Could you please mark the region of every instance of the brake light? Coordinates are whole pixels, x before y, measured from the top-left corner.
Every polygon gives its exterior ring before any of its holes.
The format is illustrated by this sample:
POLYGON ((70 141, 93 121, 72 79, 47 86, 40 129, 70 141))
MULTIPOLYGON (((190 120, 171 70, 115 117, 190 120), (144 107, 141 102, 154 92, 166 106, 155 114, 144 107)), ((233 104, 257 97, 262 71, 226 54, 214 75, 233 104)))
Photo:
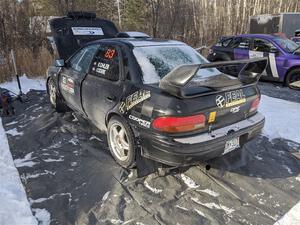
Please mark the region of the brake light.
POLYGON ((183 117, 159 117, 154 120, 152 124, 153 128, 164 132, 173 133, 186 132, 196 130, 205 127, 206 118, 204 114, 200 114, 198 115, 183 117))
POLYGON ((259 97, 257 98, 251 103, 251 107, 249 111, 249 112, 253 112, 257 110, 260 102, 260 98, 259 97))

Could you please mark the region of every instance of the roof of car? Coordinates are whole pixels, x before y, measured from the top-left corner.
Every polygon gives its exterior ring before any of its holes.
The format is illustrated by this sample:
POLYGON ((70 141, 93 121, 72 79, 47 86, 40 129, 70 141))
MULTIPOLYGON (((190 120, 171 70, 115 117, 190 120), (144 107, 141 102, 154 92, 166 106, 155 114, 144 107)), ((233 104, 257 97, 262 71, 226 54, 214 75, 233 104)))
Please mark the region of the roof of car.
POLYGON ((155 46, 178 45, 187 45, 184 43, 179 41, 173 40, 162 39, 150 38, 109 38, 111 39, 107 39, 97 40, 90 43, 96 43, 109 41, 120 42, 136 47, 151 46, 155 46))
POLYGON ((236 35, 236 37, 248 37, 252 38, 250 37, 254 38, 252 37, 257 38, 263 38, 272 39, 278 36, 270 34, 239 34, 241 35, 236 35))

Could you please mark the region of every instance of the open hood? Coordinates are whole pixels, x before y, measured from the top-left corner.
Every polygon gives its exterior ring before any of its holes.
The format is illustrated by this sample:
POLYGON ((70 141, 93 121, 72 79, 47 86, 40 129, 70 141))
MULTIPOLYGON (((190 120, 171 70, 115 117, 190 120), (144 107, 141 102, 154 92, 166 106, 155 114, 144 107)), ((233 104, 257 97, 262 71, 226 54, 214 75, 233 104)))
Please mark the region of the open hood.
POLYGON ((186 97, 183 91, 187 85, 197 73, 199 69, 212 68, 218 68, 228 66, 233 66, 244 65, 240 71, 238 75, 238 79, 229 79, 227 75, 222 76, 218 76, 218 80, 212 77, 202 81, 198 84, 203 88, 205 88, 216 91, 222 91, 236 86, 256 84, 260 78, 262 73, 265 69, 268 62, 268 57, 258 58, 247 60, 237 60, 233 61, 217 62, 202 64, 192 64, 182 65, 175 68, 162 78, 159 84, 160 88, 168 93, 178 97, 186 97))
POLYGON ((53 19, 49 21, 50 27, 57 52, 60 59, 67 60, 74 52, 87 43, 98 39, 111 38, 117 35, 118 31, 114 23, 108 20, 97 18, 95 13, 81 12, 69 12, 67 16, 53 19))

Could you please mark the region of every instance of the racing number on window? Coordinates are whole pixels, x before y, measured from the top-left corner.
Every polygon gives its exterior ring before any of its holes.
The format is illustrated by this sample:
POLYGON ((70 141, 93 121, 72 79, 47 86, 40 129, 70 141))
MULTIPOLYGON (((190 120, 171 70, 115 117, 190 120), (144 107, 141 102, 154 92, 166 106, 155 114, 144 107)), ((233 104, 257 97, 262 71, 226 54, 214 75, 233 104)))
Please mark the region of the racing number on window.
POLYGON ((116 50, 114 49, 108 49, 105 54, 105 58, 110 59, 112 59, 115 55, 116 50))

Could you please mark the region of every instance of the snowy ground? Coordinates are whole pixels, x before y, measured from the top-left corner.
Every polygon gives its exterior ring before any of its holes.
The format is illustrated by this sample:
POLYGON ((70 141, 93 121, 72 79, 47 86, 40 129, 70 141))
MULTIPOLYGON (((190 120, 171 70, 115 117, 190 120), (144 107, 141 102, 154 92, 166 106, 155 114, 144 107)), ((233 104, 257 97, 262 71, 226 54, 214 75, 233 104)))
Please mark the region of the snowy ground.
MULTIPOLYGON (((33 216, 22 184, 20 181, 19 175, 13 163, 11 154, 10 154, 6 135, 0 119, 0 144, 1 148, 0 155, 0 202, 4 204, 0 204, 0 225, 37 224, 37 219, 42 225, 50 223, 50 215, 46 210, 37 208, 32 210, 35 216, 33 216)), ((266 123, 262 134, 272 140, 279 138, 290 140, 292 145, 295 143, 300 143, 299 126, 300 128, 300 103, 298 103, 262 95, 260 110, 266 117, 266 123)), ((275 225, 293 225, 300 224, 300 201, 288 213, 275 223, 275 225)), ((27 92, 31 89, 45 90, 44 80, 40 79, 31 80, 24 76, 21 79, 23 92, 27 92)), ((203 205, 207 208, 216 209, 221 209, 230 215, 233 211, 225 206, 215 205, 212 203, 203 203, 197 198, 193 196, 192 201, 198 204, 203 205)), ((33 163, 32 153, 27 153, 24 158, 15 160, 15 166, 20 167, 33 163)), ((145 188, 157 195, 161 194, 164 190, 154 186, 146 179, 143 184, 145 188)), ((200 187, 187 176, 182 173, 180 177, 190 189, 196 189, 200 187)), ((18 93, 17 82, 9 82, 0 85, 0 86, 18 93)), ((6 131, 7 134, 14 136, 22 136, 23 134, 14 128, 6 131)), ((214 197, 218 197, 219 194, 209 189, 198 190, 214 197)), ((105 202, 110 193, 106 192, 103 197, 102 201, 105 202)), ((45 199, 31 200, 31 204, 36 203, 37 200, 44 201, 45 199)), ((70 144, 79 140, 70 139, 70 144)), ((178 206, 179 209, 186 210, 186 207, 178 206)), ((199 215, 203 214, 200 210, 196 211, 199 215)), ((55 161, 64 159, 59 158, 55 161)), ((116 220, 116 223, 121 222, 116 220)))
MULTIPOLYGON (((41 225, 46 225, 50 223, 50 216, 45 209, 33 209, 35 216, 34 217, 23 186, 21 182, 20 177, 18 171, 15 166, 9 147, 7 139, 6 133, 13 135, 20 135, 15 132, 5 132, 2 125, 2 121, 0 116, 0 203, 0 225, 37 225, 38 223, 41 225)), ((22 86, 23 93, 27 93, 30 89, 45 90, 45 83, 44 79, 30 79, 23 75, 20 79, 22 86)), ((0 84, 0 87, 5 88, 15 93, 19 92, 17 83, 14 79, 14 81, 0 84)))

